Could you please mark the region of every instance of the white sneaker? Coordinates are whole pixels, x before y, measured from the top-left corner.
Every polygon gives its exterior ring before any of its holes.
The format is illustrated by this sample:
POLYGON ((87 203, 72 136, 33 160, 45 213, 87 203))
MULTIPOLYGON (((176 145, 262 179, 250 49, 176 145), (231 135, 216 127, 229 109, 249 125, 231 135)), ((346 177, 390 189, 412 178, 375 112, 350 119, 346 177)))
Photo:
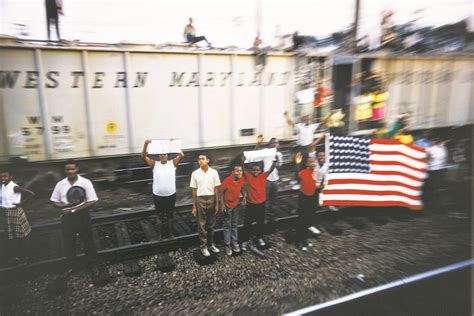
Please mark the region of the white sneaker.
POLYGON ((241 246, 241 250, 243 251, 247 251, 248 243, 246 242, 242 242, 241 246))
POLYGON ((292 186, 292 190, 299 190, 300 189, 300 185, 298 184, 292 186))
POLYGON ((208 257, 210 256, 210 253, 207 247, 205 246, 201 248, 201 253, 202 251, 203 256, 208 257))
POLYGON ((290 185, 294 185, 299 183, 298 182, 297 180, 293 180, 289 182, 290 185))
POLYGON ((316 227, 312 226, 307 229, 309 230, 314 234, 319 234, 321 233, 320 230, 319 231, 316 227))
POLYGON ((328 206, 328 209, 331 211, 339 211, 339 208, 335 206, 328 206))
POLYGON ((230 246, 225 246, 225 251, 226 255, 231 256, 232 254, 232 250, 230 246))
POLYGON ((209 248, 213 253, 218 253, 221 251, 214 245, 216 244, 212 244, 209 248))
POLYGON ((261 238, 257 240, 259 246, 261 247, 265 247, 266 245, 265 241, 261 238))

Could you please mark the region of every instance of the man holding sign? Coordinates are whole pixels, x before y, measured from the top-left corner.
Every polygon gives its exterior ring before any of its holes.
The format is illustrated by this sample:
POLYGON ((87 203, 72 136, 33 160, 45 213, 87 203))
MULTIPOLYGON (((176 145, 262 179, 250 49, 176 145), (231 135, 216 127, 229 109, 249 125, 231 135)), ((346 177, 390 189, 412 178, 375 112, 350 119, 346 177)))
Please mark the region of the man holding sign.
POLYGON ((159 154, 159 162, 149 158, 147 153, 148 145, 153 142, 149 139, 145 141, 142 153, 142 158, 149 167, 153 168, 153 198, 156 210, 158 214, 157 222, 159 233, 163 236, 163 224, 165 227, 169 237, 172 237, 174 233, 174 216, 173 212, 175 207, 176 197, 176 168, 184 156, 184 154, 180 148, 179 153, 172 161, 168 160, 168 151, 172 150, 169 144, 173 141, 157 141, 161 143, 154 146, 153 151, 158 152, 159 154))

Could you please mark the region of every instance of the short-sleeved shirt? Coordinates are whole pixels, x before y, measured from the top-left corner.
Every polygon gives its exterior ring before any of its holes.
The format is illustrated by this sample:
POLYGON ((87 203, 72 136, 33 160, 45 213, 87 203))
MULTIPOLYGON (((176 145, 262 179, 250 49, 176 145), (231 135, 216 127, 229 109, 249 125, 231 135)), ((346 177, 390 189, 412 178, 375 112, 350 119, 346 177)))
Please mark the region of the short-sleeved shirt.
POLYGON ((252 204, 258 204, 266 202, 266 180, 270 174, 267 172, 265 172, 260 174, 260 175, 256 177, 249 173, 245 173, 245 177, 248 184, 247 188, 248 198, 248 202, 252 204))
POLYGON ((215 169, 209 167, 206 173, 200 168, 194 171, 191 176, 190 187, 197 189, 197 196, 205 196, 214 195, 214 188, 220 185, 221 183, 219 178, 218 173, 215 169))
POLYGON ((73 186, 78 186, 82 187, 85 191, 86 197, 85 201, 88 202, 93 201, 97 201, 98 199, 96 192, 91 181, 78 175, 77 181, 71 185, 67 177, 57 183, 54 189, 50 199, 53 202, 58 202, 62 203, 69 204, 67 197, 67 193, 69 189, 73 186))
MULTIPOLYGON (((268 171, 273 163, 274 158, 272 157, 265 157, 263 161, 264 163, 264 171, 268 171)), ((269 176, 267 180, 273 182, 279 180, 279 173, 277 168, 275 168, 271 174, 269 176)), ((282 153, 278 151, 277 150, 276 156, 277 154, 277 160, 276 167, 281 167, 283 163, 282 153)))
POLYGON ((299 123, 295 125, 295 127, 297 131, 297 145, 302 146, 308 146, 313 142, 314 138, 314 134, 317 129, 319 125, 320 124, 312 124, 306 125, 303 123, 299 123))
POLYGON ((223 199, 224 203, 227 208, 234 208, 238 205, 240 198, 240 193, 245 182, 242 176, 237 182, 233 179, 232 175, 231 175, 224 179, 220 188, 220 189, 223 194, 223 199))
POLYGON ((166 164, 162 164, 160 161, 156 161, 154 165, 153 172, 153 194, 159 196, 165 197, 170 196, 176 193, 176 168, 172 160, 169 160, 166 164))
POLYGON ((316 181, 314 175, 314 170, 309 169, 305 168, 307 169, 304 169, 299 172, 300 184, 300 192, 307 196, 313 196, 316 190, 317 186, 316 181))

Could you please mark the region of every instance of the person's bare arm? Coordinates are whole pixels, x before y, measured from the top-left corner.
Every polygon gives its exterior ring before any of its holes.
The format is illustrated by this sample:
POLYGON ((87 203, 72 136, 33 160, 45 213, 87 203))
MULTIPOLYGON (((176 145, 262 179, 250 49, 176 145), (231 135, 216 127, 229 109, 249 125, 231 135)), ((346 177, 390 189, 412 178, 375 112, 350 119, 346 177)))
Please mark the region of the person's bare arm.
POLYGON ((144 144, 141 156, 142 158, 148 166, 153 167, 154 167, 156 161, 152 159, 147 156, 147 148, 149 143, 150 145, 151 141, 150 139, 146 139, 144 144))
POLYGON ((262 134, 259 134, 257 137, 257 142, 255 148, 255 150, 259 150, 264 140, 264 138, 262 134))
POLYGON ((35 193, 30 190, 23 188, 19 186, 15 186, 14 189, 13 189, 15 193, 21 193, 23 199, 23 195, 27 195, 27 197, 20 202, 15 204, 17 206, 21 206, 28 200, 32 198, 35 194, 35 193))
POLYGON ((284 113, 285 119, 286 117, 287 124, 293 128, 295 127, 295 123, 290 117, 287 111, 285 111, 284 113))
POLYGON ((173 163, 175 167, 177 167, 179 163, 184 157, 184 152, 182 151, 173 159, 173 163))
POLYGON ((197 210, 197 190, 196 188, 192 188, 192 201, 193 199, 192 214, 194 216, 196 216, 197 210))
POLYGON ((221 207, 220 194, 220 184, 219 186, 215 186, 214 189, 216 205, 215 208, 215 214, 216 214, 221 211, 222 211, 221 207))

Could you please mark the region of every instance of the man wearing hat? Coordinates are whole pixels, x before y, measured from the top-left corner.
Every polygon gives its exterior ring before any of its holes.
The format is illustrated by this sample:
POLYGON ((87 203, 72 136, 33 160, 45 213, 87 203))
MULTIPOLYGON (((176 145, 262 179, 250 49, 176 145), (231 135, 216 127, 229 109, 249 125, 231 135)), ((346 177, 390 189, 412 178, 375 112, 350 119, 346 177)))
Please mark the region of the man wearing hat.
POLYGON ((73 161, 67 161, 65 165, 65 172, 67 177, 57 183, 52 194, 50 199, 55 207, 61 209, 61 213, 62 231, 64 243, 64 253, 70 266, 76 254, 76 235, 78 233, 83 243, 88 264, 92 264, 95 260, 97 252, 92 236, 91 221, 89 213, 89 209, 99 200, 91 181, 79 175, 78 174, 78 165, 73 161))

